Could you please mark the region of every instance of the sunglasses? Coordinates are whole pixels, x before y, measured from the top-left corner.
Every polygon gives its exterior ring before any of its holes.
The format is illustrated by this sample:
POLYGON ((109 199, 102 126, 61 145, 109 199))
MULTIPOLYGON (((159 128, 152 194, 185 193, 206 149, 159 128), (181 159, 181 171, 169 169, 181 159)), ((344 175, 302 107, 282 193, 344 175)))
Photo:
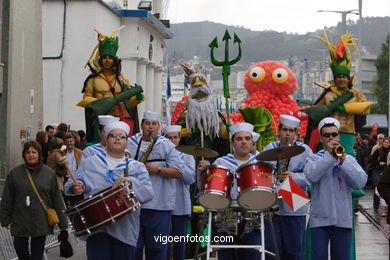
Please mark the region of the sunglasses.
POLYGON ((117 138, 118 137, 120 139, 125 139, 128 137, 124 134, 115 134, 111 133, 107 135, 109 136, 107 137, 113 138, 117 138))
POLYGON ((333 133, 323 133, 322 135, 323 137, 327 137, 327 138, 331 136, 334 137, 336 137, 340 134, 336 132, 331 132, 333 133))

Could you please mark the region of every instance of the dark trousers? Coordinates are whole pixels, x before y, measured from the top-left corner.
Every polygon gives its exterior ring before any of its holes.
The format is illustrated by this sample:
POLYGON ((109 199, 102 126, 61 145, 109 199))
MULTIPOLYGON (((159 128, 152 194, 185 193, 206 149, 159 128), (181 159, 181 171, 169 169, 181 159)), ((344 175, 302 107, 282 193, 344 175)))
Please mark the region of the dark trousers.
POLYGON ((170 234, 171 215, 171 211, 158 210, 146 209, 141 209, 140 218, 140 230, 139 237, 137 242, 136 259, 143 260, 143 250, 145 246, 145 260, 155 260, 167 259, 168 255, 168 242, 164 239, 167 239, 170 234), (158 239, 161 237, 164 241, 158 239))
POLYGON ((40 236, 38 237, 31 237, 31 252, 30 254, 29 247, 29 237, 14 237, 14 247, 16 252, 19 259, 20 260, 42 260, 43 258, 45 242, 46 236, 40 236))
MULTIPOLYGON (((252 259, 260 259, 260 253, 258 250, 250 249, 222 249, 224 250, 219 250, 217 251, 218 257, 219 260, 231 260, 252 259)), ((239 244, 244 245, 260 245, 261 238, 260 237, 260 230, 254 230, 251 232, 247 233, 240 238, 239 243, 239 244)), ((221 236, 229 236, 229 234, 227 233, 219 233, 218 235, 221 240, 221 236)), ((233 243, 224 243, 220 242, 221 245, 231 244, 233 243)))
MULTIPOLYGON (((306 216, 284 216, 274 215, 272 219, 275 234, 279 255, 281 260, 299 260, 303 259, 304 254, 305 238, 306 220, 306 216)), ((265 245, 266 249, 272 252, 275 252, 274 246, 272 238, 272 234, 270 228, 269 223, 265 223, 265 245)), ((266 255, 266 259, 274 259, 274 256, 266 255)))
MULTIPOLYGON (((372 180, 374 188, 376 188, 378 185, 380 180, 381 172, 380 170, 374 169, 372 172, 372 180)), ((374 210, 379 208, 379 205, 380 201, 378 196, 377 196, 374 191, 373 200, 373 206, 374 210)))
POLYGON ((330 251, 332 260, 349 260, 350 258, 351 245, 352 235, 352 229, 336 227, 332 226, 328 226, 324 227, 319 227, 311 228, 311 238, 312 242, 311 249, 311 260, 328 260, 328 245, 330 241, 330 251))
POLYGON ((88 260, 127 260, 134 259, 136 249, 133 246, 126 244, 119 240, 105 233, 102 232, 89 236, 86 243, 87 255, 88 260))
POLYGON ((173 242, 173 252, 174 260, 181 260, 185 259, 185 257, 186 241, 182 238, 186 237, 189 219, 189 215, 172 215, 171 230, 172 228, 171 235, 175 237, 175 236, 180 237, 180 238, 179 242, 173 242))

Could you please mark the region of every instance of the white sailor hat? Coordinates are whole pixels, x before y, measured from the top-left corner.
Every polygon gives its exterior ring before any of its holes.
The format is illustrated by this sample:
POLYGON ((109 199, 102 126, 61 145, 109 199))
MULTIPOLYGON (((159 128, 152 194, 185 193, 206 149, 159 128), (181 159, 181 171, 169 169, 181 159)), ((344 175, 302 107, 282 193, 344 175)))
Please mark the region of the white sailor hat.
POLYGON ((151 120, 160 121, 160 114, 156 113, 157 112, 145 111, 143 115, 143 119, 151 120))
POLYGON ((253 141, 257 142, 260 137, 260 134, 256 133, 257 132, 252 132, 252 135, 253 141))
POLYGON ((104 126, 112 122, 117 122, 119 121, 119 117, 115 117, 110 115, 100 115, 99 117, 98 115, 98 120, 100 125, 104 126))
POLYGON ((331 117, 327 117, 323 119, 319 122, 318 127, 318 131, 322 131, 320 130, 322 129, 324 125, 332 124, 338 129, 340 129, 340 122, 336 119, 331 117))
POLYGON ((285 126, 294 128, 298 127, 301 121, 297 118, 293 116, 289 115, 280 115, 280 123, 285 126))
POLYGON ((126 135, 128 135, 130 131, 130 128, 128 124, 122 121, 118 121, 116 122, 112 122, 106 125, 104 129, 106 136, 113 130, 116 129, 121 129, 125 131, 126 133, 126 135))
POLYGON ((168 125, 170 126, 166 126, 163 130, 163 133, 166 134, 176 132, 180 132, 180 131, 182 127, 179 125, 168 125))
POLYGON ((248 132, 252 134, 254 127, 253 125, 249 123, 243 122, 244 123, 239 123, 235 124, 230 127, 230 133, 233 135, 238 132, 239 132, 243 131, 248 132))

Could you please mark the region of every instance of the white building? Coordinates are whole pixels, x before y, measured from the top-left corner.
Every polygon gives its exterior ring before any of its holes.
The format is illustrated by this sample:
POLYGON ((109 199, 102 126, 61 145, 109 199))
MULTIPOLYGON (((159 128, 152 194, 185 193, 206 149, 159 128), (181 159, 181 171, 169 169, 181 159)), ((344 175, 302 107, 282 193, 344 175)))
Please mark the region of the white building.
POLYGON ((42 8, 43 50, 43 58, 44 124, 59 122, 65 122, 70 124, 72 129, 85 129, 84 109, 75 105, 82 99, 82 90, 84 81, 90 73, 88 69, 84 67, 93 49, 97 43, 97 34, 92 30, 97 29, 104 34, 109 34, 121 26, 126 25, 117 35, 119 39, 119 49, 117 54, 122 60, 122 69, 128 76, 131 84, 137 83, 143 87, 146 100, 138 108, 139 115, 145 110, 161 112, 161 94, 164 46, 163 41, 172 37, 172 33, 162 22, 153 15, 157 13, 163 16, 165 11, 163 1, 153 1, 152 11, 138 10, 139 0, 127 0, 127 9, 121 9, 123 1, 113 1, 119 9, 115 9, 101 0, 75 0, 71 1, 53 0, 44 0, 42 8))

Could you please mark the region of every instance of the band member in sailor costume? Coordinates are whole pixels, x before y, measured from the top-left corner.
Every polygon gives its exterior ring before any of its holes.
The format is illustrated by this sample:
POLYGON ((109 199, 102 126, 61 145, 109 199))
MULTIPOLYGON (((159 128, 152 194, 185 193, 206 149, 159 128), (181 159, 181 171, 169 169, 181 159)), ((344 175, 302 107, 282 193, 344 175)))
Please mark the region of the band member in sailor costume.
MULTIPOLYGON (((75 175, 78 183, 73 183, 70 177, 65 186, 65 191, 67 195, 76 194, 76 195, 83 194, 85 199, 111 186, 116 187, 125 181, 130 181, 135 192, 137 200, 142 204, 152 200, 153 196, 152 185, 147 170, 143 164, 134 160, 125 157, 125 152, 127 136, 130 130, 129 126, 123 122, 113 122, 105 126, 105 132, 107 135, 107 154, 105 157, 98 153, 93 156, 82 161, 75 175), (124 177, 126 169, 128 173, 128 177, 124 177)), ((140 210, 138 210, 95 232, 88 236, 81 237, 81 239, 86 240, 87 259, 94 260, 121 259, 125 260, 130 259, 134 259, 139 232, 140 222, 140 210)))
POLYGON ((175 145, 165 137, 158 135, 160 127, 160 114, 146 111, 144 114, 141 124, 142 134, 138 133, 128 139, 128 149, 133 159, 144 162, 149 173, 155 195, 153 200, 142 205, 140 220, 141 220, 140 235, 138 240, 136 258, 141 260, 143 256, 143 249, 145 246, 145 255, 147 260, 152 259, 167 259, 168 245, 154 239, 159 236, 169 236, 170 232, 171 214, 175 208, 176 194, 176 182, 175 178, 182 178, 182 171, 185 167, 180 155, 179 151, 175 149, 175 145))
MULTIPOLYGON (((272 219, 272 223, 274 228, 279 254, 281 260, 299 260, 303 259, 305 242, 305 238, 306 216, 308 208, 308 204, 294 212, 282 198, 279 202, 279 207, 272 219)), ((294 116, 286 115, 281 115, 279 129, 279 141, 268 144, 262 152, 279 147, 298 146, 302 146, 306 149, 303 153, 284 160, 279 161, 267 162, 273 165, 276 171, 281 170, 280 176, 277 176, 277 188, 289 175, 303 190, 307 189, 308 183, 303 172, 306 158, 312 155, 312 150, 305 144, 295 141, 299 130, 300 120, 294 116)), ((270 229, 266 224, 266 249, 275 252, 270 229)), ((273 259, 275 258, 267 255, 267 259, 273 259)))
POLYGON ((311 184, 312 188, 311 197, 310 223, 311 239, 311 260, 328 259, 328 246, 330 241, 330 251, 332 259, 350 259, 350 254, 353 222, 352 211, 351 189, 362 189, 365 185, 367 181, 367 175, 353 156, 340 152, 335 153, 335 149, 339 147, 340 143, 340 122, 334 118, 327 117, 321 120, 318 125, 318 129, 323 143, 324 149, 308 158, 304 169, 304 173, 307 179, 311 184))
MULTIPOLYGON (((235 176, 237 168, 243 164, 256 161, 255 156, 250 153, 253 145, 253 139, 252 134, 254 126, 248 123, 238 123, 230 127, 231 139, 231 143, 234 149, 234 154, 230 154, 217 158, 212 165, 220 165, 229 168, 235 176)), ((233 249, 226 249, 218 251, 218 259, 228 260, 233 259, 259 259, 260 255, 259 251, 251 249, 238 249, 238 252, 233 249)), ((260 233, 259 229, 253 229, 252 231, 245 234, 239 239, 239 244, 254 245, 260 245, 260 233)), ((233 183, 231 191, 231 197, 232 199, 231 206, 237 206, 237 199, 238 195, 236 178, 233 178, 233 183)), ((226 230, 223 228, 217 231, 219 236, 227 236, 230 230, 226 230)))
POLYGON ((110 115, 101 115, 99 116, 98 117, 99 125, 99 129, 98 133, 100 138, 100 143, 95 144, 87 147, 83 150, 83 153, 81 158, 82 160, 90 157, 98 153, 103 154, 101 155, 106 156, 106 150, 105 152, 106 146, 106 135, 104 131, 104 127, 108 124, 112 122, 116 122, 119 121, 119 117, 115 117, 110 115))
MULTIPOLYGON (((171 231, 171 236, 186 236, 187 232, 188 224, 191 213, 191 201, 189 189, 191 184, 195 183, 195 161, 193 156, 191 155, 180 152, 180 155, 185 165, 185 169, 181 170, 182 178, 176 180, 176 198, 175 207, 172 212, 171 231)), ((178 145, 181 139, 180 133, 181 129, 181 125, 172 125, 165 127, 164 132, 165 137, 169 139, 176 146, 178 145)), ((185 260, 185 255, 186 241, 181 240, 178 242, 173 243, 173 260, 185 260)))
POLYGON ((256 155, 257 155, 261 152, 259 152, 257 146, 257 142, 260 137, 260 134, 256 133, 257 132, 252 132, 253 141, 253 145, 251 149, 251 154, 256 155))

